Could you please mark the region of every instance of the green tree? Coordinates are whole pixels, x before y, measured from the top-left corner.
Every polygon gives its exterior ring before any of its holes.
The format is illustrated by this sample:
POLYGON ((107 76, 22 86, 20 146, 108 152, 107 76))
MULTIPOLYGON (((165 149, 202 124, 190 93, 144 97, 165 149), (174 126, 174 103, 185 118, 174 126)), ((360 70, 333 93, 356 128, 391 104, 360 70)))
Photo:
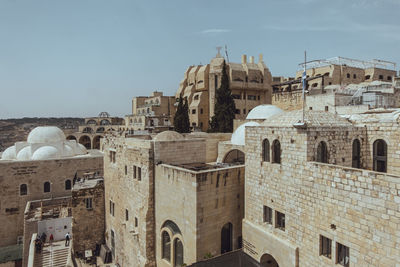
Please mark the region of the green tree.
POLYGON ((188 110, 188 104, 186 99, 187 98, 183 99, 182 94, 179 99, 177 110, 174 117, 174 130, 180 133, 186 133, 190 132, 190 126, 188 110))
POLYGON ((211 132, 233 132, 233 121, 235 117, 235 111, 236 109, 235 104, 229 85, 229 80, 225 61, 224 60, 222 72, 221 83, 220 87, 216 90, 214 115, 211 120, 209 130, 211 132))

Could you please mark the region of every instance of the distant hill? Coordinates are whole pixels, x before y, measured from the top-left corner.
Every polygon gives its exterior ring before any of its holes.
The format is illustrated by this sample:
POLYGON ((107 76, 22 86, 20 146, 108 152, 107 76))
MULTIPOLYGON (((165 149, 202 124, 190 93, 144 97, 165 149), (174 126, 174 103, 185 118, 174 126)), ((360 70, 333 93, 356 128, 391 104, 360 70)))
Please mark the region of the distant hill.
POLYGON ((84 124, 84 118, 68 118, 30 118, 12 119, 8 119, 0 120, 0 151, 4 151, 8 147, 19 141, 26 141, 28 135, 30 131, 34 128, 38 126, 57 126, 65 132, 74 132, 78 130, 78 126, 84 124))

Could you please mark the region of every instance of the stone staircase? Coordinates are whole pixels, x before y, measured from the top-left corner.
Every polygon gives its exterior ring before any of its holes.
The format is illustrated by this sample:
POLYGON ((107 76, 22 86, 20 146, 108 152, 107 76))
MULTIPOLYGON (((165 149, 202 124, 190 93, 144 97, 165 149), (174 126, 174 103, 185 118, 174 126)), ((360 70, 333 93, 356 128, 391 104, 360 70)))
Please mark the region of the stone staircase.
POLYGON ((51 245, 47 244, 43 247, 43 251, 40 253, 36 253, 35 257, 34 266, 37 267, 65 267, 67 262, 68 255, 70 247, 65 247, 64 245, 64 241, 59 241, 61 242, 56 242, 51 245))

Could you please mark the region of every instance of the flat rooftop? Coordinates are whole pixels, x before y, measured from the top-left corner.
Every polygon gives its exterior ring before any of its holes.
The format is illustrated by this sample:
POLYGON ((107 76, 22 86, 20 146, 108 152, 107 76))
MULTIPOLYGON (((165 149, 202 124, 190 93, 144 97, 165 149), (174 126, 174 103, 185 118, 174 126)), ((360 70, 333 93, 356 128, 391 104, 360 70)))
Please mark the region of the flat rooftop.
POLYGON ((73 186, 73 191, 75 191, 83 189, 88 189, 96 187, 99 183, 100 184, 104 183, 104 178, 102 177, 96 177, 94 178, 84 178, 76 181, 74 185, 73 186))
POLYGON ((196 172, 207 171, 215 170, 232 167, 244 166, 244 164, 242 163, 236 162, 238 163, 200 163, 180 164, 165 164, 172 166, 192 171, 196 172))
POLYGON ((28 202, 25 211, 25 221, 39 221, 48 219, 72 217, 71 210, 71 197, 69 196, 65 197, 50 199, 31 201, 28 202))

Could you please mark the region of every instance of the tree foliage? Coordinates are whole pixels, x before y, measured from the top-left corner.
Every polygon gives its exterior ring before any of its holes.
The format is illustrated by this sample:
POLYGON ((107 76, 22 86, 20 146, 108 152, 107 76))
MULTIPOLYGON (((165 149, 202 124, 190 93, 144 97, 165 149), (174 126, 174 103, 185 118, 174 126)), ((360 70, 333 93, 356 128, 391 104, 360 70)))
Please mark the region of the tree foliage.
POLYGON ((174 117, 174 130, 180 133, 189 133, 190 131, 190 126, 188 106, 187 98, 183 99, 182 95, 180 95, 177 110, 174 117))
POLYGON ((229 85, 229 80, 225 61, 224 60, 222 72, 221 83, 220 87, 216 90, 214 115, 211 120, 210 125, 209 132, 233 132, 233 121, 235 117, 235 111, 236 109, 235 104, 229 85))

